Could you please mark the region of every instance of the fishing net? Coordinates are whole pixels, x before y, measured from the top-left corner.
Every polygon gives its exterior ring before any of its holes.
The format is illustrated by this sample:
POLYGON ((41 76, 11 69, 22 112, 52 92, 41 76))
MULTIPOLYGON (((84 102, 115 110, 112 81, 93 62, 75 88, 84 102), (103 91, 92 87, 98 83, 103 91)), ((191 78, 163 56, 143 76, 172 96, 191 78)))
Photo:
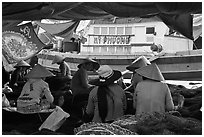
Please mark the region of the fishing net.
POLYGON ((146 113, 138 115, 134 116, 136 115, 129 116, 128 118, 123 117, 113 122, 113 124, 115 124, 127 129, 133 132, 137 133, 141 135, 175 135, 173 134, 182 135, 198 135, 202 134, 202 124, 200 121, 193 119, 188 119, 180 117, 175 116, 169 113, 158 113, 157 112, 150 114, 151 113, 146 113))
POLYGON ((90 122, 91 123, 86 123, 77 128, 74 129, 74 133, 77 135, 137 135, 137 133, 133 132, 130 131, 130 130, 123 128, 120 126, 113 124, 104 123, 100 123, 90 122))

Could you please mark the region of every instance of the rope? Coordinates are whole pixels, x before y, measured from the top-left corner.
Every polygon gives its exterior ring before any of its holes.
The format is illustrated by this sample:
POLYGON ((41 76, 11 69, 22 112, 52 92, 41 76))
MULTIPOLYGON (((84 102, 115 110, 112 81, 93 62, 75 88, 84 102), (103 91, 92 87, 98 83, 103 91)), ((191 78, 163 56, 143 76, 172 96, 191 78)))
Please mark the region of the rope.
POLYGON ((39 113, 37 113, 39 118, 42 123, 43 121, 39 113))

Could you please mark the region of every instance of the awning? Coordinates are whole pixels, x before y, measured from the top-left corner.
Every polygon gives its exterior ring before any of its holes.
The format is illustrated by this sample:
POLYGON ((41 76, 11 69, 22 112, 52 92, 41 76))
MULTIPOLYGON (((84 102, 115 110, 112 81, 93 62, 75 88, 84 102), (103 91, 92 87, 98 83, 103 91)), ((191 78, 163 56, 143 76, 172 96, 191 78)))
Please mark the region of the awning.
POLYGON ((64 23, 51 24, 47 24, 39 22, 36 21, 35 23, 45 30, 47 32, 52 35, 58 36, 66 39, 70 39, 73 34, 73 32, 75 32, 78 25, 80 21, 72 21, 64 23))
POLYGON ((113 16, 122 17, 140 17, 150 15, 155 15, 161 13, 170 15, 183 14, 191 14, 202 13, 202 2, 3 2, 2 5, 3 20, 39 20, 43 19, 74 20, 74 19, 79 20, 91 20, 99 18, 105 18, 113 16))
POLYGON ((197 40, 202 34, 202 14, 196 14, 195 16, 194 14, 193 23, 193 34, 194 40, 197 40))
POLYGON ((146 17, 159 16, 163 22, 167 23, 168 26, 175 29, 182 34, 188 38, 193 39, 192 26, 192 20, 189 18, 191 14, 202 14, 202 2, 31 2, 2 2, 2 19, 5 20, 22 20, 20 21, 30 20, 34 21, 35 20, 47 19, 68 20, 92 20, 105 18, 122 17, 146 17))

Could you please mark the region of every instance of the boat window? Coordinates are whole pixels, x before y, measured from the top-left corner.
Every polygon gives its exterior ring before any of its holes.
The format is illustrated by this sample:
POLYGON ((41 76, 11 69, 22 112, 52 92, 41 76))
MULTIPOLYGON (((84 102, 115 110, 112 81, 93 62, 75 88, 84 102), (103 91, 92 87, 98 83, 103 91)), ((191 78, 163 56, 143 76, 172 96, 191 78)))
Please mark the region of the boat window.
POLYGON ((102 48, 101 46, 101 53, 107 53, 107 46, 103 46, 102 48))
POLYGON ((123 46, 117 46, 116 49, 116 53, 119 53, 117 54, 122 53, 123 53, 123 46))
POLYGON ((107 34, 107 27, 101 27, 101 34, 107 34))
POLYGON ((94 27, 94 34, 100 34, 100 28, 98 27, 94 27))
POLYGON ((125 34, 127 35, 131 35, 132 33, 132 27, 125 27, 125 34))
POLYGON ((99 53, 100 52, 99 47, 93 47, 93 53, 99 53))
POLYGON ((155 28, 153 27, 147 27, 146 30, 146 34, 154 34, 155 30, 155 28))
POLYGON ((147 34, 146 38, 146 42, 154 42, 154 36, 153 36, 155 33, 155 28, 153 27, 146 27, 146 34, 147 34))
POLYGON ((109 34, 115 34, 115 27, 109 27, 109 34))
POLYGON ((117 34, 125 34, 123 33, 124 31, 124 27, 117 27, 117 34))
POLYGON ((129 46, 125 46, 124 48, 124 52, 127 53, 131 53, 131 47, 129 46))
POLYGON ((108 48, 108 52, 111 53, 115 53, 115 46, 109 46, 108 48))

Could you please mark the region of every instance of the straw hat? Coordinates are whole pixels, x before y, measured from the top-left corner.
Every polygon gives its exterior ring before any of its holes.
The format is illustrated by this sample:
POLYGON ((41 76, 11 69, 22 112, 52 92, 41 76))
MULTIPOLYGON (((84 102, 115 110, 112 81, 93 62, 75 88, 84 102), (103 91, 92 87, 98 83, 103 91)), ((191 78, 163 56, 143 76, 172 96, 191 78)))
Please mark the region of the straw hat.
POLYGON ((52 73, 44 67, 39 64, 35 65, 31 71, 24 77, 27 78, 41 78, 45 77, 54 76, 54 74, 52 73))
POLYGON ((53 58, 52 64, 59 63, 63 61, 65 59, 61 56, 57 55, 55 55, 54 60, 53 58))
POLYGON ((150 79, 159 81, 163 81, 165 80, 160 70, 156 64, 154 62, 153 64, 140 68, 136 70, 135 69, 136 73, 138 73, 140 75, 150 79))
POLYGON ((23 67, 28 67, 29 69, 30 65, 28 63, 23 60, 19 61, 14 67, 14 68, 23 67))
POLYGON ((99 78, 91 81, 89 82, 90 84, 98 86, 109 85, 113 83, 114 83, 114 81, 118 80, 122 75, 120 71, 116 70, 113 70, 109 67, 111 66, 105 65, 101 66, 97 71, 97 72, 99 76, 99 78))
POLYGON ((79 68, 84 64, 92 63, 95 70, 98 70, 100 66, 99 63, 92 59, 88 58, 85 59, 81 62, 83 63, 80 63, 77 67, 79 68))
POLYGON ((131 71, 135 71, 135 69, 137 69, 141 67, 147 66, 147 65, 151 64, 150 61, 148 61, 146 57, 142 56, 138 57, 137 59, 131 63, 132 64, 128 66, 125 68, 131 71))

